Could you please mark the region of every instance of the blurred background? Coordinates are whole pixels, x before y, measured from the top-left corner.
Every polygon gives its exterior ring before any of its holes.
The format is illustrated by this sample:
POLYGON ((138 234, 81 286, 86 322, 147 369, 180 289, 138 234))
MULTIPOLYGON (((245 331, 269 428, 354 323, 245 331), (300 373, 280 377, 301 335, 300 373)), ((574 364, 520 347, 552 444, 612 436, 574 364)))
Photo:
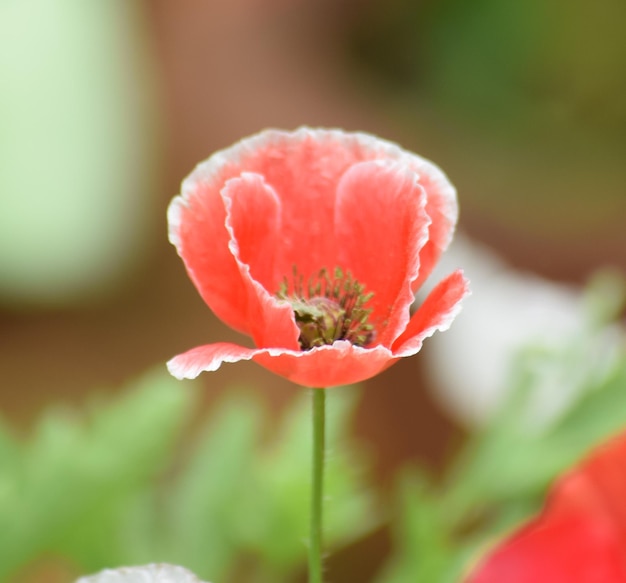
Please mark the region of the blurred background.
MULTIPOLYGON (((3 416, 26 431, 47 406, 58 401, 81 403, 92 388, 122 386, 123 381, 191 347, 218 340, 240 340, 204 306, 167 238, 165 212, 183 177, 216 150, 267 127, 325 126, 370 132, 394 141, 440 164, 459 191, 462 235, 499 256, 489 271, 521 270, 525 281, 558 282, 572 292, 597 269, 608 265, 626 270, 626 41, 623 34, 626 6, 622 0, 529 0, 523 3, 498 0, 176 0, 84 2, 77 0, 10 0, 0 5, 0 407, 3 416)), ((451 414, 434 395, 445 381, 425 365, 434 356, 427 343, 422 353, 364 384, 354 431, 371 446, 378 485, 384 491, 394 471, 407 460, 419 460, 437 469, 464 439, 464 423, 457 407, 451 414)), ((207 409, 232 381, 252 383, 278 416, 298 390, 249 362, 202 376, 196 383, 207 409)), ((498 336, 498 326, 489 325, 489 301, 474 319, 474 343, 479 345, 483 328, 498 336)), ((374 558, 384 556, 387 542, 383 535, 369 542, 374 558)), ((549 328, 551 307, 563 305, 559 295, 540 316, 541 326, 549 328)), ((531 296, 510 294, 519 303, 504 307, 505 316, 531 296)), ((449 271, 465 263, 451 254, 449 271)), ((490 368, 489 354, 482 353, 481 368, 490 368)))

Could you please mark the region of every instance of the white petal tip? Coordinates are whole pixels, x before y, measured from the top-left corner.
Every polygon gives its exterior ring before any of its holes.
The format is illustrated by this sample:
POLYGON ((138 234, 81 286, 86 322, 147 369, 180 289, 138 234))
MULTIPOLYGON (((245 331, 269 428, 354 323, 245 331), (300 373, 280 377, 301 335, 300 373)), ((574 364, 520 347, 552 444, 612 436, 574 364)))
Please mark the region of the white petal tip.
POLYGON ((182 567, 165 564, 149 564, 149 565, 134 567, 124 567, 117 569, 106 569, 96 574, 78 579, 75 583, 205 583, 192 573, 182 567))
POLYGON ((174 357, 174 358, 167 362, 166 365, 169 373, 178 380, 183 380, 187 379, 191 380, 197 378, 202 370, 190 370, 189 367, 183 366, 178 357, 174 357))

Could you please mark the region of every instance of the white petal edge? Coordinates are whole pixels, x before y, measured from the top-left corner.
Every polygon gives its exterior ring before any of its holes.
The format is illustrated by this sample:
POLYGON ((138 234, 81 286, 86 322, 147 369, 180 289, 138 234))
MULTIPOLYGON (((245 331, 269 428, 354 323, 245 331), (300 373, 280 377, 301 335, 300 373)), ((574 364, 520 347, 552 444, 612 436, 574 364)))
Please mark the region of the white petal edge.
POLYGON ((213 372, 219 369, 222 364, 251 360, 256 356, 264 354, 273 357, 288 355, 304 359, 315 351, 334 351, 341 357, 345 356, 350 352, 369 352, 388 355, 389 360, 396 357, 387 347, 379 345, 369 348, 365 348, 353 345, 347 341, 342 340, 330 345, 320 346, 306 352, 281 348, 249 348, 231 343, 221 342, 198 346, 174 357, 167 362, 167 368, 171 375, 180 380, 197 378, 203 372, 213 372))
POLYGON ((243 360, 248 360, 252 359, 254 355, 258 353, 260 349, 252 349, 229 343, 221 342, 196 347, 174 357, 167 362, 167 367, 170 374, 179 380, 188 379, 195 379, 203 372, 213 372, 219 369, 223 363, 234 363, 243 360), (215 353, 211 356, 207 357, 206 352, 211 351, 215 353))
POLYGON ((435 331, 443 332, 449 329, 455 319, 461 311, 463 306, 462 303, 465 298, 469 297, 472 293, 469 288, 469 281, 465 276, 463 270, 459 269, 448 277, 451 277, 458 273, 462 277, 463 285, 462 292, 453 305, 445 312, 441 314, 438 322, 424 329, 418 334, 405 340, 397 349, 392 350, 394 357, 401 358, 411 356, 420 351, 424 340, 434 335, 435 331))
POLYGON ((338 141, 348 144, 356 144, 379 154, 382 159, 386 157, 405 163, 419 175, 424 174, 428 175, 443 196, 444 204, 444 214, 450 225, 446 238, 440 250, 445 250, 452 239, 458 217, 458 207, 456 190, 442 170, 435 164, 429 160, 407 150, 392 142, 364 132, 349 132, 339 129, 313 128, 303 126, 293 131, 266 129, 257 134, 243 139, 228 148, 218 151, 196 166, 189 176, 183 181, 180 194, 171 201, 167 212, 169 241, 180 251, 180 241, 179 232, 181 221, 182 207, 186 207, 196 188, 198 183, 210 183, 222 168, 227 164, 238 164, 244 155, 262 149, 271 144, 285 141, 296 142, 311 138, 317 141, 338 141))

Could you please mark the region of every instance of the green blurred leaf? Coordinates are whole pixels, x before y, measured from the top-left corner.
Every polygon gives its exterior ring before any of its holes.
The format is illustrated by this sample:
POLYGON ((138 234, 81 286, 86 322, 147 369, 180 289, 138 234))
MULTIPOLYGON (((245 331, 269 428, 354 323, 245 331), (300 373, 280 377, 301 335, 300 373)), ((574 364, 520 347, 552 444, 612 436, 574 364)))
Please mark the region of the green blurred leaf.
POLYGON ((172 522, 171 529, 171 561, 189 567, 193 571, 217 581, 223 581, 235 561, 240 545, 237 535, 237 523, 243 519, 239 509, 254 481, 251 473, 260 437, 260 427, 264 413, 258 400, 251 397, 252 390, 244 394, 234 390, 218 407, 205 425, 183 472, 171 495, 170 509, 172 522))
POLYGON ((450 578, 452 567, 453 546, 446 530, 439 498, 432 490, 427 479, 413 468, 402 473, 397 484, 392 529, 394 548, 394 555, 380 577, 376 579, 377 583, 426 583, 435 582, 442 583, 455 580, 450 578))
POLYGON ((573 464, 593 446, 626 425, 626 356, 622 356, 601 378, 591 379, 597 384, 587 386, 573 406, 552 424, 547 427, 529 425, 524 413, 527 408, 524 403, 530 391, 532 380, 525 379, 506 410, 494 424, 470 443, 451 470, 449 477, 449 499, 450 520, 469 512, 479 513, 494 504, 531 496, 539 496, 553 478, 573 464))
POLYGON ((623 293, 622 280, 596 280, 589 292, 589 324, 587 332, 579 337, 566 339, 560 347, 550 349, 540 346, 529 346, 520 352, 509 379, 513 387, 507 402, 487 427, 469 438, 448 469, 441 484, 435 484, 419 474, 402 482, 398 498, 401 502, 393 516, 394 552, 380 583, 394 583, 402 581, 456 581, 489 543, 502 536, 540 509, 549 483, 584 457, 589 450, 615 433, 626 428, 626 354, 623 330, 610 324, 610 316, 616 314, 623 293), (561 391, 562 395, 550 395, 547 391, 561 391))
MULTIPOLYGON (((21 446, 0 424, 0 581, 44 554, 61 556, 77 565, 83 572, 93 572, 108 566, 165 561, 185 565, 206 579, 224 582, 240 580, 242 571, 250 569, 246 580, 262 583, 288 580, 305 562, 309 514, 310 444, 310 404, 304 392, 296 397, 279 423, 266 428, 267 414, 254 391, 234 389, 217 405, 184 450, 188 453, 173 457, 180 434, 193 402, 192 393, 164 372, 147 376, 114 399, 93 401, 87 416, 58 407, 44 415, 26 444, 21 446)), ((372 495, 365 486, 365 458, 347 439, 350 416, 355 407, 355 394, 346 389, 329 392, 328 439, 331 450, 327 470, 327 540, 330 548, 347 544, 373 527, 378 520, 372 495)))
MULTIPOLYGON (((248 498, 248 512, 254 516, 242 533, 251 552, 262 558, 263 567, 269 580, 280 580, 306 560, 309 520, 311 456, 311 406, 309 394, 301 394, 286 415, 271 446, 256 458, 254 494, 248 498)), ((347 544, 372 529, 380 520, 371 492, 366 486, 366 464, 364 456, 348 440, 350 418, 354 410, 356 395, 349 387, 327 392, 327 443, 328 447, 325 486, 325 543, 332 548, 347 544)))
POLYGON ((58 409, 45 415, 38 425, 32 438, 24 448, 22 458, 13 468, 16 485, 11 496, 0 497, 0 579, 7 576, 44 551, 60 553, 74 560, 88 570, 99 568, 118 553, 115 537, 109 538, 112 511, 125 497, 133 494, 163 468, 191 404, 191 394, 163 372, 148 375, 130 387, 128 392, 111 404, 102 404, 93 410, 87 423, 71 412, 58 409))

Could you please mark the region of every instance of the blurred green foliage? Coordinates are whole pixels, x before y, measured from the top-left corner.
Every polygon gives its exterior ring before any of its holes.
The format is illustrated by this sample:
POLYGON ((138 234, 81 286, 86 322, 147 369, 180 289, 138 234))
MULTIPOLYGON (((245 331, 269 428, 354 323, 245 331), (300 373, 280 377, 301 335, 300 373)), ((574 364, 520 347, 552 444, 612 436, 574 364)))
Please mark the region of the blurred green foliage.
MULTIPOLYGON (((427 477, 417 468, 409 468, 398 480, 395 511, 391 521, 394 538, 394 553, 376 583, 428 582, 449 583, 459 581, 484 550, 538 510, 551 481, 570 467, 594 446, 626 427, 626 355, 602 383, 593 387, 556 423, 540 432, 529 430, 514 407, 470 441, 451 467, 443 483, 427 477)), ((519 391, 524 392, 530 386, 524 383, 519 391)))
MULTIPOLYGON (((267 428, 268 415, 254 391, 232 390, 188 441, 181 436, 196 402, 195 393, 163 372, 149 374, 111 402, 95 402, 86 417, 64 409, 46 412, 26 441, 17 439, 4 423, 0 428, 0 580, 5 581, 42 555, 60 557, 74 565, 79 573, 95 572, 103 568, 160 561, 184 565, 207 580, 225 582, 244 575, 249 582, 290 581, 305 562, 308 531, 310 456, 308 395, 303 392, 276 427, 267 428)), ((327 542, 332 549, 347 544, 371 530, 380 520, 365 480, 365 458, 346 440, 350 414, 354 407, 354 392, 347 390, 331 393, 328 437, 334 445, 327 462, 327 542)))
POLYGON ((124 543, 117 535, 123 532, 118 528, 131 498, 155 476, 172 452, 172 446, 191 404, 190 394, 181 388, 175 389, 170 381, 153 375, 144 379, 130 392, 114 403, 93 407, 88 424, 73 412, 63 409, 46 412, 25 442, 16 439, 4 423, 0 429, 0 567, 0 578, 4 580, 23 566, 44 553, 56 553, 75 559, 79 565, 92 566, 120 558, 125 554, 124 543))
POLYGON ((626 428, 626 337, 623 329, 612 323, 623 308, 625 279, 612 271, 594 277, 587 289, 589 329, 586 337, 575 337, 565 340, 562 346, 549 350, 536 346, 528 346, 519 354, 508 381, 514 388, 498 415, 472 436, 452 460, 442 480, 428 477, 421 468, 408 468, 398 479, 395 511, 391 520, 395 540, 394 551, 389 564, 376 583, 399 583, 404 581, 450 583, 460 580, 485 549, 540 509, 550 483, 584 456, 590 449, 626 428), (542 406, 536 402, 546 376, 561 380, 562 388, 567 389, 573 375, 578 385, 569 395, 564 406, 548 417, 542 415, 542 406), (607 358, 599 358, 589 350, 597 335, 608 335, 607 358))

